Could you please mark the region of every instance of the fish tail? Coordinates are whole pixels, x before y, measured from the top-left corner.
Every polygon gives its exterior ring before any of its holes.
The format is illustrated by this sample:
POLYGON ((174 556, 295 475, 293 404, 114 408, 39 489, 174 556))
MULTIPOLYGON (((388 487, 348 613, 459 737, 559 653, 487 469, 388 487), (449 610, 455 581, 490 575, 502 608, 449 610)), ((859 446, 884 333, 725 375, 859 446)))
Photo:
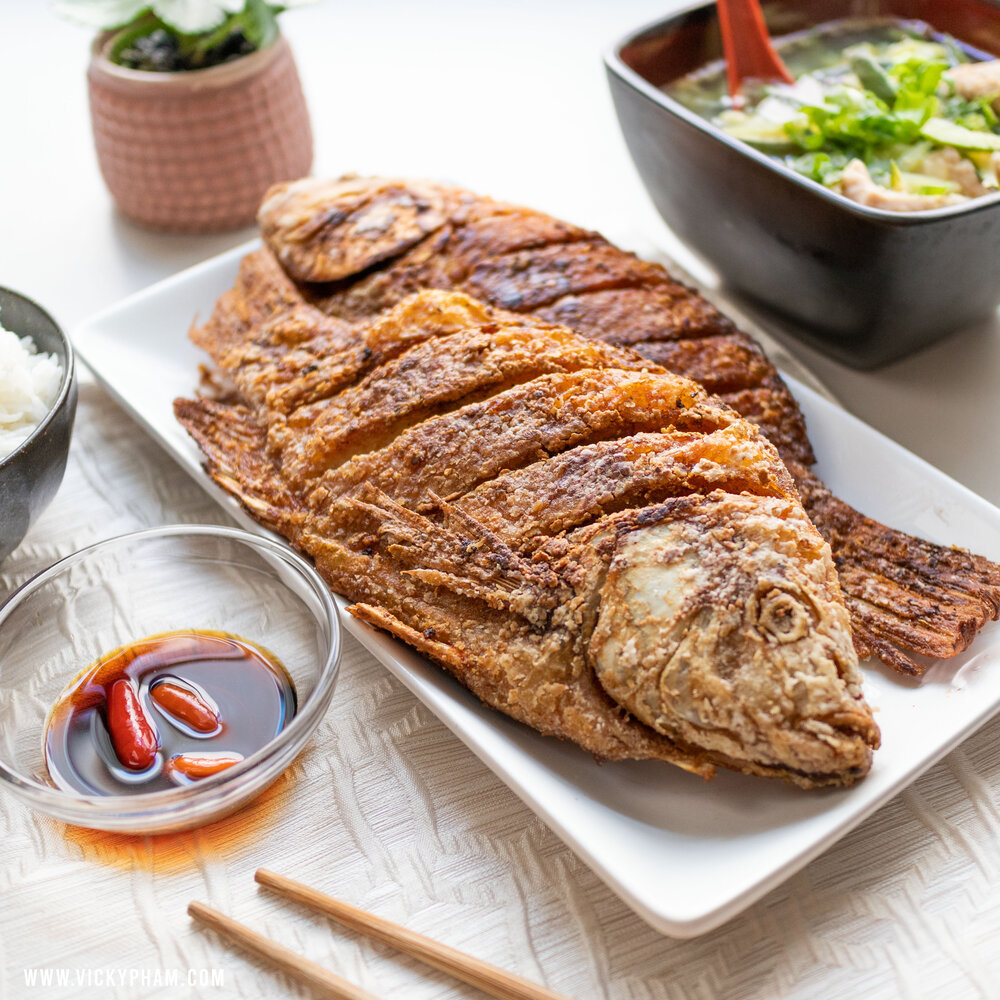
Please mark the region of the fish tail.
POLYGON ((898 671, 915 676, 922 675, 930 664, 916 657, 951 658, 966 650, 984 624, 1000 617, 1000 564, 959 549, 935 544, 892 529, 864 515, 831 494, 821 481, 802 466, 790 467, 808 515, 830 545, 850 615, 859 656, 876 655, 898 671))

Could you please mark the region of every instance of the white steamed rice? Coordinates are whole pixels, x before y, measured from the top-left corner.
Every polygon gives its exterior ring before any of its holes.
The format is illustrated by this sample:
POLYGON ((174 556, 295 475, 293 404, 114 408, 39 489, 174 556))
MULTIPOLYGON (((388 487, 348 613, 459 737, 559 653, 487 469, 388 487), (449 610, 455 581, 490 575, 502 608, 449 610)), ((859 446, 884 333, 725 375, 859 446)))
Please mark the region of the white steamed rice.
POLYGON ((42 420, 57 397, 62 377, 61 365, 55 356, 38 353, 31 338, 18 336, 0 326, 0 461, 12 453, 42 420))

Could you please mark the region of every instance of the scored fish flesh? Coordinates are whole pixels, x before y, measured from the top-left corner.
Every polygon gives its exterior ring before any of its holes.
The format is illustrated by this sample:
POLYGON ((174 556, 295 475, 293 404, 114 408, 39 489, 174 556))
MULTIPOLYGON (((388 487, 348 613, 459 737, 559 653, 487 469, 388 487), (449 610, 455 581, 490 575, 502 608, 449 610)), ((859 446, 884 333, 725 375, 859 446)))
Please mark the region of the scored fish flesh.
POLYGON ((830 549, 809 521, 781 457, 756 427, 687 378, 670 374, 637 354, 535 319, 504 312, 459 293, 424 290, 360 324, 329 316, 305 302, 268 255, 252 254, 209 322, 191 332, 219 366, 211 381, 217 397, 176 401, 176 415, 203 449, 210 473, 257 517, 309 555, 330 586, 353 601, 352 614, 395 635, 449 670, 486 703, 545 733, 572 740, 600 758, 665 760, 707 777, 718 765, 808 786, 851 784, 867 772, 880 735, 862 695, 860 671, 830 549))
POLYGON ((831 545, 851 618, 855 644, 861 657, 875 655, 902 672, 920 675, 928 664, 918 657, 951 657, 966 649, 980 629, 1000 614, 1000 566, 973 554, 918 539, 869 519, 832 495, 809 469, 815 460, 798 404, 759 347, 702 297, 673 279, 665 269, 612 246, 599 235, 523 207, 501 203, 449 185, 379 178, 354 178, 335 181, 307 179, 273 187, 261 208, 260 221, 267 246, 249 269, 259 286, 276 282, 296 301, 330 323, 368 319, 422 288, 457 289, 505 309, 563 325, 610 344, 628 346, 671 371, 691 377, 759 426, 776 446, 794 478, 810 518, 831 545))

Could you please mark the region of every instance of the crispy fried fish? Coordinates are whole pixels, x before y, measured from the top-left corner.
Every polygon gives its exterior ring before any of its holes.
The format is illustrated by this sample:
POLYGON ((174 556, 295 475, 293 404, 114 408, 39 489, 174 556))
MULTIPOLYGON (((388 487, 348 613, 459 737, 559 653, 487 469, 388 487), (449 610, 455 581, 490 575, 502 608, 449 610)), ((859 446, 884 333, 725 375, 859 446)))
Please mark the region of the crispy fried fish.
MULTIPOLYGON (((348 322, 367 319, 421 288, 458 289, 508 311, 563 325, 612 345, 629 345, 665 369, 693 378, 763 429, 790 468, 812 521, 831 544, 851 616, 855 644, 860 656, 876 655, 901 672, 919 675, 926 666, 910 654, 951 657, 966 649, 980 628, 1000 614, 1000 567, 983 558, 907 536, 866 517, 832 496, 808 468, 814 461, 801 412, 781 378, 757 345, 702 297, 672 279, 665 269, 620 250, 598 235, 525 208, 501 203, 448 185, 370 178, 341 181, 304 180, 277 186, 268 193, 260 213, 262 231, 269 249, 253 256, 247 267, 248 275, 284 269, 278 283, 296 282, 303 301, 326 316, 348 322)), ((229 322, 223 308, 208 327, 229 322)))
MULTIPOLYGON (((176 415, 203 448, 211 474, 255 515, 312 557, 328 584, 354 601, 353 614, 394 634, 451 671, 486 703, 543 732, 572 740, 601 758, 662 759, 707 777, 717 765, 809 786, 850 784, 867 772, 879 732, 861 692, 860 671, 829 547, 810 524, 779 454, 757 429, 692 381, 663 371, 627 349, 595 342, 562 328, 497 310, 457 293, 422 292, 355 330, 352 338, 318 323, 293 337, 300 359, 273 351, 275 318, 238 332, 240 317, 225 303, 228 328, 215 321, 193 334, 222 365, 235 393, 226 400, 177 400, 176 415)), ((416 208, 397 228, 402 241, 420 224, 416 208)), ((259 276, 249 269, 240 280, 252 286, 259 276)))

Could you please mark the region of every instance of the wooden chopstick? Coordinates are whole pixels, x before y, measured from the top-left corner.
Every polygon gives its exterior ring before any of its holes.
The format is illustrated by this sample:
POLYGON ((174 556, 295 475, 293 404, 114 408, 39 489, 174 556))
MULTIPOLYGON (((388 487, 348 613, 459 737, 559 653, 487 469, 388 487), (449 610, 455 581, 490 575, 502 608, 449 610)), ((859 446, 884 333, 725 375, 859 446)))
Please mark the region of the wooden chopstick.
POLYGON ((257 933, 222 913, 200 902, 193 901, 188 904, 188 914, 252 954, 264 959, 294 978, 333 1000, 378 1000, 373 995, 336 975, 318 964, 275 942, 257 933))
POLYGON ((393 947, 437 969, 445 972, 501 1000, 568 1000, 562 995, 412 931, 404 927, 326 895, 305 885, 265 869, 258 869, 254 877, 258 883, 306 906, 319 911, 349 928, 393 947))

